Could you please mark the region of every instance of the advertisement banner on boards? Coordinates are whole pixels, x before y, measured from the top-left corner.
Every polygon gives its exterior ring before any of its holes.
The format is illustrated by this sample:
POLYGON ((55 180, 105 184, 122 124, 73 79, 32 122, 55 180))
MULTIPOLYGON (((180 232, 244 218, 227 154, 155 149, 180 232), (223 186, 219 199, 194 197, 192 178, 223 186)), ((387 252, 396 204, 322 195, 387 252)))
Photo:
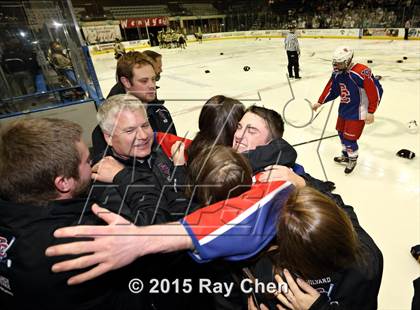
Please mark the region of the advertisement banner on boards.
POLYGON ((410 28, 409 30, 408 37, 411 38, 420 38, 420 28, 410 28))
POLYGON ((385 37, 394 38, 399 37, 399 29, 397 28, 364 28, 363 31, 363 37, 385 37))
POLYGON ((358 37, 359 35, 359 29, 304 29, 300 30, 297 30, 297 34, 301 36, 302 37, 358 37))
POLYGON ((154 17, 152 18, 131 18, 123 20, 121 20, 121 27, 125 29, 130 28, 137 28, 154 27, 164 27, 169 25, 169 18, 167 17, 154 17))
POLYGON ((86 40, 90 44, 95 44, 115 41, 115 39, 122 39, 121 33, 119 25, 105 25, 101 26, 94 26, 82 27, 82 31, 86 40))

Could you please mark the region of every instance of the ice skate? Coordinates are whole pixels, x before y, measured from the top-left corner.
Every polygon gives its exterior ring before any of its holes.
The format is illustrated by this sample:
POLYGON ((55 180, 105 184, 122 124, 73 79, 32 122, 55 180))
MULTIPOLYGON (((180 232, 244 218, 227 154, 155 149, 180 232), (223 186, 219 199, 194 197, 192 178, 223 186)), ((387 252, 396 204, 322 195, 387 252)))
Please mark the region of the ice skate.
POLYGON ((348 162, 346 167, 344 171, 346 174, 350 174, 353 171, 357 164, 357 158, 355 159, 351 159, 347 158, 348 162))

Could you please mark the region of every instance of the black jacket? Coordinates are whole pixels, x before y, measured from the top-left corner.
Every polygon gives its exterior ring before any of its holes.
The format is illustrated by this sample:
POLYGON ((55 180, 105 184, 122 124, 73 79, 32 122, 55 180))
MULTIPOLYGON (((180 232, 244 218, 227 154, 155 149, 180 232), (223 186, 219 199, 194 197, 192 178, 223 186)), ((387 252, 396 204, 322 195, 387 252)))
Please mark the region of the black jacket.
POLYGON ((420 309, 420 277, 413 281, 414 291, 414 295, 412 301, 412 310, 420 309))
POLYGON ((94 163, 98 161, 104 156, 112 156, 126 167, 114 177, 113 184, 107 184, 99 182, 95 182, 92 195, 100 202, 102 206, 112 211, 123 215, 128 218, 137 225, 147 225, 167 222, 179 219, 197 208, 196 204, 186 199, 183 193, 183 186, 185 183, 185 176, 186 172, 184 166, 174 167, 172 162, 158 145, 154 144, 151 154, 146 158, 142 160, 137 160, 133 158, 123 159, 114 153, 112 148, 108 148, 105 154, 94 159, 94 163))
POLYGON ((254 174, 264 171, 264 168, 271 165, 282 165, 294 169, 296 173, 304 178, 308 184, 322 192, 330 192, 335 189, 335 184, 329 180, 325 182, 315 178, 305 172, 302 166, 296 164, 297 154, 296 150, 285 140, 281 138, 274 140, 268 144, 260 146, 251 151, 242 153, 245 157, 247 157, 251 165, 254 174))
POLYGON ((269 144, 257 147, 256 149, 251 151, 242 153, 242 154, 249 159, 254 174, 263 171, 265 167, 276 164, 286 166, 292 168, 295 164, 297 156, 297 152, 295 150, 288 142, 281 138, 271 141, 269 144))
POLYGON ((53 237, 53 233, 57 228, 67 226, 81 224, 103 224, 90 210, 91 203, 85 199, 76 199, 53 201, 46 206, 39 206, 11 203, 0 199, 0 301, 1 309, 10 310, 41 309, 45 310, 68 309, 149 309, 149 296, 142 294, 137 295, 130 293, 127 287, 129 280, 136 277, 144 278, 137 270, 147 270, 151 268, 135 264, 117 271, 113 271, 83 284, 73 286, 69 286, 65 283, 70 276, 78 274, 80 270, 70 272, 52 273, 51 266, 55 263, 71 257, 45 257, 45 251, 47 247, 55 244, 69 242, 69 239, 57 239, 53 237))

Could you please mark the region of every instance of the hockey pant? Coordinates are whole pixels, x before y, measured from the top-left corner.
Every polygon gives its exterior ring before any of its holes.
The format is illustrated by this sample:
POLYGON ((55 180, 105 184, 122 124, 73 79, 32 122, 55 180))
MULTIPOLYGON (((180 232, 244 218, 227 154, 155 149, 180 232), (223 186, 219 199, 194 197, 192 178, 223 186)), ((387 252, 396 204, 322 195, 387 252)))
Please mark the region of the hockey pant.
POLYGON ((365 120, 347 120, 339 116, 337 120, 336 129, 338 132, 341 141, 342 147, 342 152, 344 156, 356 159, 358 155, 358 146, 357 141, 360 137, 363 131, 365 124, 365 120))

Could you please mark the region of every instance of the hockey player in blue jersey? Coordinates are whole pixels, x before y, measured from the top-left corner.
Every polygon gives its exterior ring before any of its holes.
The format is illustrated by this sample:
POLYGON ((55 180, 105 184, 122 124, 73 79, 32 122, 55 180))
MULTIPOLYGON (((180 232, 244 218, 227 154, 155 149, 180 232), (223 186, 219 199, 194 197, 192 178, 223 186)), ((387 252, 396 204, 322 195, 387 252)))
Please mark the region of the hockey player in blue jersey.
POLYGON ((371 124, 374 120, 374 114, 380 102, 383 92, 382 86, 372 73, 370 68, 362 64, 352 62, 353 58, 353 50, 348 47, 340 47, 335 50, 333 57, 333 66, 334 70, 331 77, 317 103, 313 104, 313 108, 315 111, 323 104, 340 96, 339 114, 336 126, 342 145, 342 155, 334 158, 335 162, 346 165, 345 172, 347 174, 351 173, 354 169, 357 163, 358 153, 358 146, 357 141, 361 135, 365 124, 371 124))

